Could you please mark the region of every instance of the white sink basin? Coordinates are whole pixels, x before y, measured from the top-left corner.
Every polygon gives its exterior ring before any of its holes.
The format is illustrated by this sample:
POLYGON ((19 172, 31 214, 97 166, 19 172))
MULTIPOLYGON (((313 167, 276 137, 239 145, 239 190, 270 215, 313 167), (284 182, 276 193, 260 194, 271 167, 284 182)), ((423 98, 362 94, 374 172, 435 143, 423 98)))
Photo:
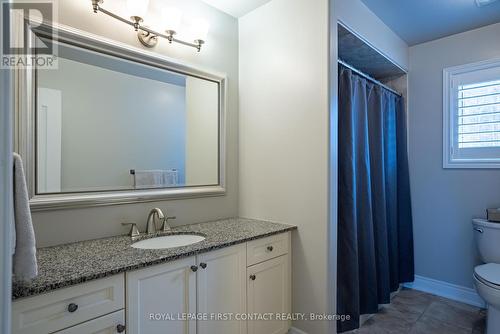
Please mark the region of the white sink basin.
POLYGON ((200 235, 188 234, 180 234, 174 235, 161 236, 143 240, 133 243, 130 247, 141 249, 164 249, 185 246, 197 243, 202 241, 206 238, 200 235))

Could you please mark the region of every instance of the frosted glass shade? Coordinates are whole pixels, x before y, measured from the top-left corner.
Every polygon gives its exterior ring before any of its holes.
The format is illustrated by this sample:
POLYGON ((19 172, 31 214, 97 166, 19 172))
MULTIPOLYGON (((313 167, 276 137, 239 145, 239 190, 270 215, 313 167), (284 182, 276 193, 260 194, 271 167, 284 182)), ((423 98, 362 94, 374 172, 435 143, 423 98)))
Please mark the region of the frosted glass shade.
POLYGON ((164 30, 170 30, 178 32, 180 31, 181 22, 182 18, 182 12, 179 10, 175 8, 166 8, 162 10, 162 15, 161 19, 163 22, 163 26, 164 30))
POLYGON ((149 0, 127 0, 127 9, 129 16, 137 16, 143 18, 144 18, 147 12, 149 3, 149 0))
POLYGON ((193 21, 192 26, 192 32, 191 32, 194 39, 206 41, 209 29, 209 23, 205 20, 201 19, 197 19, 193 21))

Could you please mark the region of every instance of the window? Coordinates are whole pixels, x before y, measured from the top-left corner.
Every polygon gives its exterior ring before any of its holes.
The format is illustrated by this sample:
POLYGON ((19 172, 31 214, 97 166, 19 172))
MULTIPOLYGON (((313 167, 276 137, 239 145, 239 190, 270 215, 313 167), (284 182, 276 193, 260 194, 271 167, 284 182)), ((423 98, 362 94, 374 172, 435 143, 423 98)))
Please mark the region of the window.
POLYGON ((500 168, 500 60, 495 60, 444 69, 444 104, 443 168, 500 168))

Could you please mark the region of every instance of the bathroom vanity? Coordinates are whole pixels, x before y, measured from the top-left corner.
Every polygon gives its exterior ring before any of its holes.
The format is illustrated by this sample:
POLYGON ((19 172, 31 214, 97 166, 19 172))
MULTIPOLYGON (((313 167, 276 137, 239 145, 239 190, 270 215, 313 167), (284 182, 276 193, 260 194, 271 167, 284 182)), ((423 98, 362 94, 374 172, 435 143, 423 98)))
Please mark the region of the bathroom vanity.
POLYGON ((156 333, 203 334, 276 334, 287 333, 290 327, 290 320, 274 318, 290 313, 291 257, 291 233, 296 227, 277 223, 239 218, 175 227, 171 233, 194 233, 205 236, 205 240, 188 246, 164 249, 137 249, 130 246, 134 242, 128 235, 87 241, 39 249, 38 254, 40 275, 28 284, 14 282, 13 295, 12 326, 14 334, 37 333, 85 334, 90 333, 129 333, 152 334, 156 333), (259 318, 264 314, 272 314, 272 320, 259 318))

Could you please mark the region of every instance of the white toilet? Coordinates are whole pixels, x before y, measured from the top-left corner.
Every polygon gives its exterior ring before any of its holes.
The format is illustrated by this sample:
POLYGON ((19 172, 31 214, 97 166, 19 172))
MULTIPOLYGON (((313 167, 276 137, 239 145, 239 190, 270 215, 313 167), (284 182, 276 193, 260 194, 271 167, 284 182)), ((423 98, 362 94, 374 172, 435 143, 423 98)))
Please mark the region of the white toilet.
POLYGON ((487 263, 474 268, 474 281, 477 292, 486 302, 488 307, 487 314, 487 327, 486 334, 495 334, 500 333, 500 223, 489 222, 483 219, 473 219, 474 236, 482 261, 487 263))

